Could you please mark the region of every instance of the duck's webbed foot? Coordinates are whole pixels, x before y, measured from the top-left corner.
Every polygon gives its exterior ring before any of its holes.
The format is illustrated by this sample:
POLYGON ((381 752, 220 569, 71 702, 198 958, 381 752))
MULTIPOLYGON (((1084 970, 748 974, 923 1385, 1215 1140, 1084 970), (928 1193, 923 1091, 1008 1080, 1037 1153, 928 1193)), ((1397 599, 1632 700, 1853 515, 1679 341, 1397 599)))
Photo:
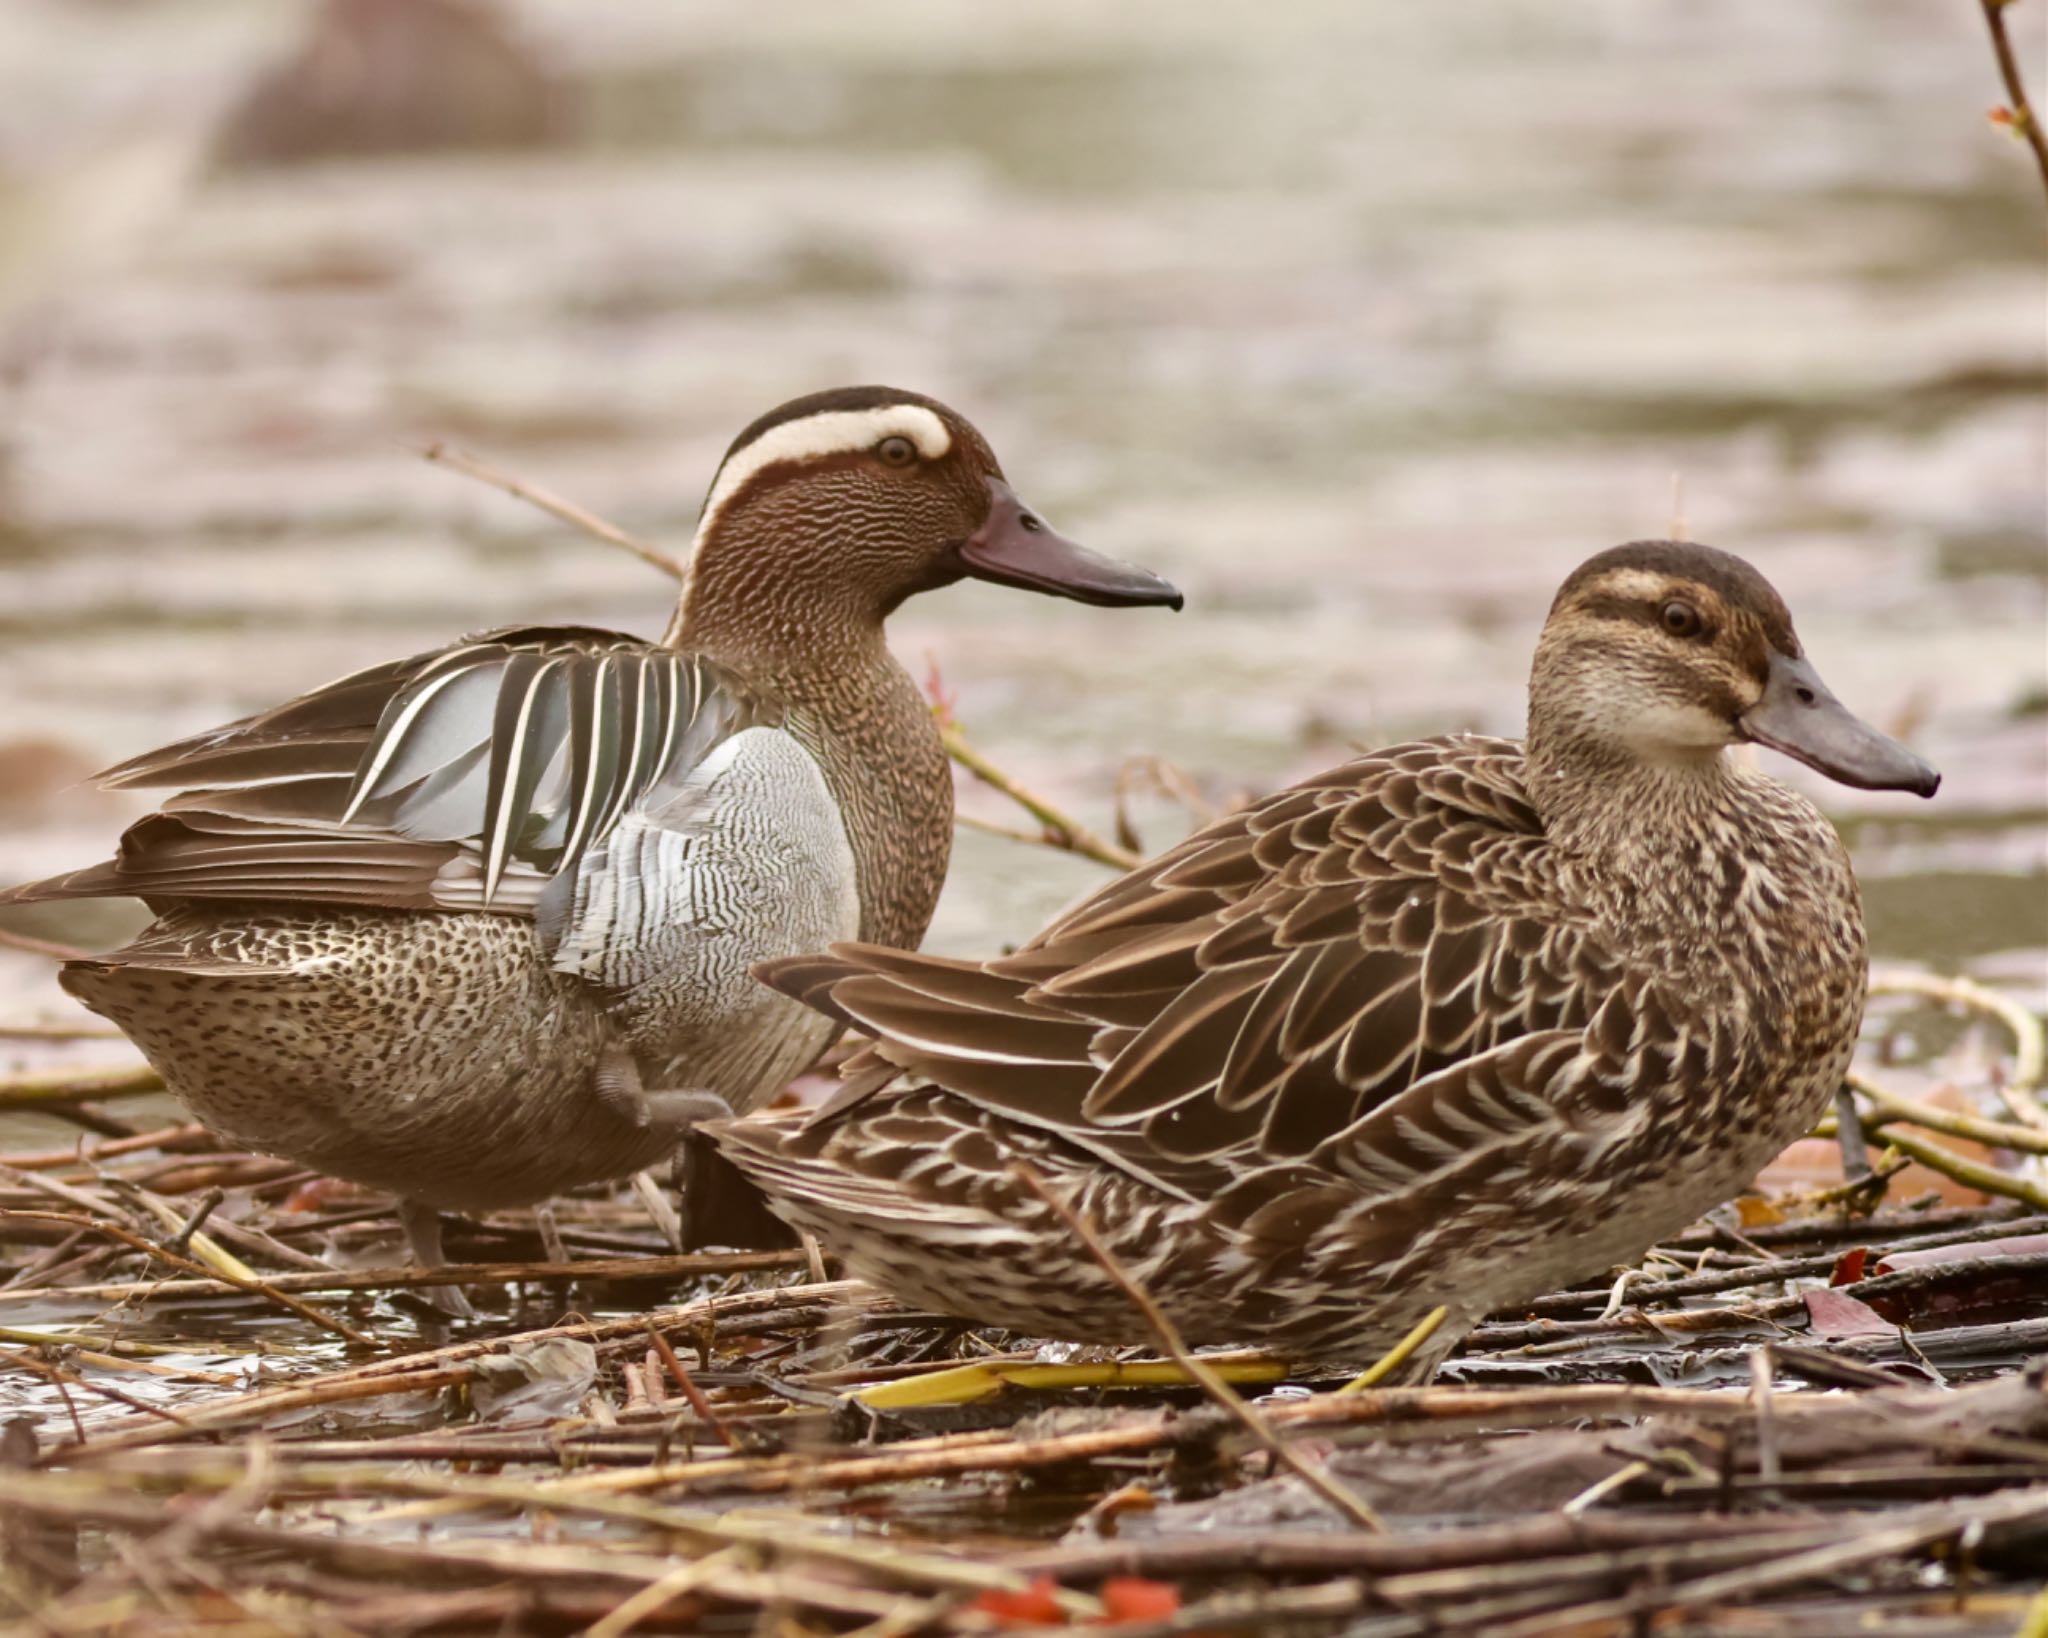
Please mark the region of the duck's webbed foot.
MULTIPOLYGON (((417 1200, 401 1199, 398 1205, 398 1216, 416 1260, 423 1268, 433 1269, 447 1266, 442 1250, 440 1214, 431 1206, 417 1200)), ((432 1305, 452 1317, 475 1318, 477 1313, 460 1285, 449 1284, 424 1288, 422 1293, 432 1305)))
POLYGON ((698 1122, 734 1118, 735 1111, 722 1096, 704 1090, 647 1090, 632 1051, 616 1043, 605 1050, 593 1075, 597 1098, 610 1113, 640 1130, 669 1135, 679 1142, 698 1122))

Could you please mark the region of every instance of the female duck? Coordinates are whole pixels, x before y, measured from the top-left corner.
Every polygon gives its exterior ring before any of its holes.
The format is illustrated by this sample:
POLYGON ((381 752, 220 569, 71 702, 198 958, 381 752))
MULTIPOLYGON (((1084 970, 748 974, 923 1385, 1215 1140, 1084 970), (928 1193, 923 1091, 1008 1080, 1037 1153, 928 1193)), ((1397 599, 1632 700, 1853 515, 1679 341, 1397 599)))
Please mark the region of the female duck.
POLYGON ((1617 547, 1586 562, 1559 591, 1534 659, 1528 742, 1454 735, 1372 753, 1227 817, 1100 891, 1012 956, 976 965, 857 946, 764 969, 770 983, 872 1038, 835 1100, 800 1128, 723 1121, 705 1130, 786 1218, 903 1300, 1037 1334, 1108 1344, 1147 1340, 1141 1319, 1020 1171, 1082 1214, 1191 1341, 1256 1343, 1297 1358, 1373 1356, 1443 1303, 1425 1372, 1482 1316, 1629 1259, 1737 1190, 1826 1107, 1850 1059, 1868 968, 1857 888, 1838 837, 1804 797, 1721 754, 1731 743, 1764 743, 1851 785, 1934 793, 1935 771, 1848 713, 1805 659, 1782 600, 1747 563, 1700 545, 1654 542, 1617 547))
POLYGON ((104 781, 181 790, 125 834, 114 861, 0 895, 0 903, 106 894, 144 897, 160 919, 125 948, 65 966, 65 987, 128 1032, 196 1116, 231 1140, 402 1195, 416 1252, 438 1261, 437 1209, 506 1208, 654 1164, 698 1115, 745 1108, 814 1058, 833 1027, 753 982, 748 965, 844 938, 913 946, 924 933, 946 871, 952 820, 950 772, 930 712, 883 642, 882 621, 907 596, 970 576, 1102 604, 1180 603, 1167 582, 1064 541, 1020 503, 977 430, 944 406, 913 393, 868 386, 801 397, 753 423, 725 455, 702 514, 677 615, 661 643, 586 628, 510 628, 354 675, 263 713, 121 764, 104 781))

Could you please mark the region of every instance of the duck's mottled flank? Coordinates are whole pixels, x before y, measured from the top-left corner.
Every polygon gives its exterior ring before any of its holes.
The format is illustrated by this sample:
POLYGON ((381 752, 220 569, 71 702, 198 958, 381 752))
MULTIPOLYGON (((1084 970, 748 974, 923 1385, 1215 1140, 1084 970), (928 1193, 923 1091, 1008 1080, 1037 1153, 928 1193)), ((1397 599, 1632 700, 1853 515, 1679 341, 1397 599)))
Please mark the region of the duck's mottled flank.
POLYGON ((1772 628, 1775 593, 1725 553, 1655 544, 1601 555, 1566 583, 1538 653, 1529 744, 1462 734, 1375 751, 1253 804, 1105 887, 1013 955, 979 964, 854 946, 764 969, 778 989, 869 1037, 838 1097, 802 1126, 732 1121, 709 1129, 780 1214, 904 1300, 1040 1334, 1106 1343, 1145 1341, 1144 1323, 1014 1169, 1023 1162, 1082 1214, 1193 1342, 1255 1342, 1297 1356, 1369 1357, 1442 1303, 1452 1314, 1423 1370, 1482 1315, 1629 1259, 1735 1191, 1825 1108, 1849 1059, 1862 1007, 1867 961, 1856 888, 1841 845, 1816 808, 1785 786, 1688 742, 1707 721, 1739 740, 1742 632, 1706 644, 1586 608, 1587 597, 1685 595, 1772 628), (1642 744, 1644 721, 1673 741, 1642 744))

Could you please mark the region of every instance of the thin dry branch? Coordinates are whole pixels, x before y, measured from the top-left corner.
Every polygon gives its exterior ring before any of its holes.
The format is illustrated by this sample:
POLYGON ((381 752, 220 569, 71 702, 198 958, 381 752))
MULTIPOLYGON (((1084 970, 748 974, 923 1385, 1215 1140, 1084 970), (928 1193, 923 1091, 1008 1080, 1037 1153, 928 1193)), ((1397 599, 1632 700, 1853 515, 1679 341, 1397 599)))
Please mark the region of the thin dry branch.
POLYGON ((0 1038, 60 1041, 93 1040, 122 1040, 122 1034, 115 1029, 69 1021, 24 1020, 0 1024, 0 1038))
POLYGON ((958 827, 1023 845, 1039 847, 1052 845, 1045 830, 1026 830, 1019 827, 1004 825, 967 812, 955 812, 955 823, 958 827))
MULTIPOLYGON (((598 1321, 582 1319, 514 1334, 471 1339, 422 1352, 367 1363, 298 1381, 284 1387, 265 1386, 209 1403, 192 1413, 194 1423, 216 1433, 249 1426, 289 1411, 422 1388, 436 1388, 469 1379, 477 1360, 521 1346, 567 1337, 604 1347, 627 1340, 642 1341, 649 1322, 666 1331, 699 1332, 724 1321, 747 1326, 775 1321, 791 1323, 825 1305, 848 1305, 873 1294, 856 1282, 836 1282, 827 1286, 785 1287, 710 1298, 650 1314, 598 1321)), ((95 1456, 157 1441, 159 1430, 122 1426, 96 1436, 90 1449, 95 1456)))
POLYGON ((679 582, 685 578, 685 566, 676 558, 552 492, 507 474, 476 456, 436 440, 416 450, 428 462, 443 465, 496 488, 637 557, 679 582))
POLYGON ((2004 123, 2026 142, 2034 157, 2044 188, 2048 191, 2048 143, 2029 101, 2007 30, 2004 11, 2017 0, 1981 0, 1997 63, 2009 100, 2004 123))
POLYGON ((737 1544, 679 1564, 666 1575, 638 1589, 586 1630, 586 1638, 622 1638, 643 1620, 649 1618, 689 1592, 711 1585, 728 1572, 747 1568, 749 1554, 737 1544))
POLYGON ((1035 840, 1060 850, 1079 854, 1117 870, 1128 870, 1140 862, 1139 854, 1104 838, 988 761, 968 741, 957 725, 943 725, 939 732, 948 755, 974 777, 1027 811, 1044 829, 1036 838, 1024 832, 1006 833, 1019 840, 1035 840))
POLYGON ((11 1368, 24 1370, 99 1396, 133 1411, 166 1421, 180 1428, 189 1427, 184 1418, 175 1412, 126 1393, 112 1385, 97 1382, 74 1371, 38 1358, 24 1351, 9 1350, 0 1354, 0 1362, 11 1368))
POLYGON ((192 1122, 182 1122, 135 1132, 131 1135, 92 1144, 82 1150, 77 1140, 62 1148, 0 1152, 0 1163, 24 1170, 37 1170, 77 1166, 88 1160, 94 1164, 146 1151, 158 1151, 167 1156, 187 1152, 194 1143, 218 1141, 204 1127, 192 1122))
POLYGON ((1588 1628, 1605 1621, 1630 1621, 1657 1611, 1689 1608, 1719 1600, 1752 1599, 1761 1593, 1919 1551, 1944 1540, 1980 1535, 1988 1525, 2039 1521, 2048 1511, 2048 1489, 2033 1488, 1994 1498, 1976 1498, 1963 1505, 1949 1499, 1929 1508, 1910 1509, 1907 1523, 1866 1525, 1847 1539, 1819 1544, 1699 1578, 1676 1588, 1656 1586, 1490 1628, 1497 1638, 1539 1638, 1562 1630, 1588 1628))
POLYGON ((218 1281, 283 1307, 300 1317, 361 1347, 374 1347, 373 1340, 349 1324, 259 1279, 242 1279, 204 1265, 154 1243, 114 1223, 79 1213, 0 1209, 0 1219, 23 1222, 38 1221, 51 1222, 104 1235, 190 1275, 218 1281))
MULTIPOLYGON (((1870 994, 1913 994, 1973 1010, 1999 1021, 2013 1037, 2015 1058, 2007 1088, 2022 1094, 2031 1094, 2048 1070, 2048 1035, 2042 1020, 2016 1001, 1972 979, 1885 968, 1871 973, 1870 994)), ((2036 1103, 2025 1117, 2027 1123, 2048 1129, 2048 1114, 2036 1103)))
POLYGON ((1845 1077, 1849 1086, 1876 1106, 1876 1115, 1864 1123, 1872 1130, 1892 1121, 1902 1122, 1947 1135, 2027 1154, 2048 1155, 2048 1133, 2029 1126, 1984 1119, 1938 1108, 1897 1093, 1854 1070, 1845 1077))
MULTIPOLYGON (((1886 1112, 1888 1121, 1879 1134, 1890 1149, 1941 1175, 1987 1195, 2019 1201, 2037 1211, 2048 1211, 2048 1188, 2026 1176, 1977 1163, 1941 1144, 1896 1130, 1899 1124, 1913 1124, 1978 1141, 2004 1141, 1982 1137, 1983 1129, 2018 1132, 2024 1128, 2003 1128, 1997 1123, 1974 1121, 1921 1107, 1894 1094, 1889 1096, 1899 1105, 1913 1108, 1913 1114, 1886 1112)), ((1879 1101, 1887 1095, 1864 1076, 1853 1072, 1845 1078, 1856 1091, 1879 1101)), ((1837 1118, 1831 1115, 1816 1125, 1813 1136, 1831 1139, 1838 1135, 1837 1118)), ((1903 1161, 1882 1163, 1872 1177, 1888 1178, 1901 1168, 1903 1161)), ((1872 1181, 1869 1177, 1832 1193, 1843 1195, 1862 1189, 1872 1181)))
POLYGON ((45 939, 0 927, 0 946, 5 946, 61 960, 81 959, 89 956, 90 952, 78 947, 56 941, 45 939))
POLYGON ((1973 1162, 1940 1144, 1888 1129, 1883 1136, 1885 1142, 1928 1168, 1985 1194, 2017 1200, 2038 1211, 2048 1210, 2048 1188, 2016 1174, 1973 1162))
MULTIPOLYGON (((268 1287, 277 1294, 432 1288, 449 1285, 482 1286, 569 1280, 686 1279, 712 1274, 767 1272, 804 1266, 801 1250, 720 1254, 683 1254, 667 1257, 636 1256, 585 1260, 565 1263, 541 1262, 466 1263, 432 1267, 406 1266, 310 1271, 272 1276, 268 1287)), ((102 1282, 66 1287, 64 1296, 116 1300, 140 1297, 163 1298, 209 1294, 234 1283, 230 1280, 192 1278, 145 1281, 102 1282)), ((48 1301, 49 1291, 0 1292, 0 1303, 48 1301)))
POLYGON ((128 1097, 164 1091, 164 1083, 155 1070, 146 1065, 108 1066, 21 1074, 0 1078, 0 1113, 38 1109, 60 1104, 128 1097))
POLYGON ((646 1329, 653 1349, 690 1406, 693 1413, 708 1426, 720 1441, 729 1447, 734 1446, 734 1439, 723 1421, 681 1362, 668 1341, 650 1321, 646 1329))

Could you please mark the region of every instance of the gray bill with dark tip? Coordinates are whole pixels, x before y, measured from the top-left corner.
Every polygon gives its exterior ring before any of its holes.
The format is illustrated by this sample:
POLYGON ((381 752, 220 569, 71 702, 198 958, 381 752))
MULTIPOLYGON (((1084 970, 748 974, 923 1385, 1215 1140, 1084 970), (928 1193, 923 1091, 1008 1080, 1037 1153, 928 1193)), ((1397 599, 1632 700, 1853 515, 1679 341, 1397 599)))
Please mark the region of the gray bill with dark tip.
POLYGON ((1940 783, 1940 773, 1908 749, 1855 716, 1829 690, 1809 661, 1774 653, 1763 697, 1738 722, 1748 739, 1784 753, 1843 784, 1862 789, 1910 791, 1925 798, 1934 795, 1940 783))
POLYGON ((1100 606, 1164 605, 1177 610, 1183 606, 1183 595, 1169 582, 1145 569, 1099 554, 1062 537, 1035 515, 1003 480, 990 477, 991 505, 983 525, 960 546, 960 562, 969 575, 986 581, 1032 589, 1100 606))

